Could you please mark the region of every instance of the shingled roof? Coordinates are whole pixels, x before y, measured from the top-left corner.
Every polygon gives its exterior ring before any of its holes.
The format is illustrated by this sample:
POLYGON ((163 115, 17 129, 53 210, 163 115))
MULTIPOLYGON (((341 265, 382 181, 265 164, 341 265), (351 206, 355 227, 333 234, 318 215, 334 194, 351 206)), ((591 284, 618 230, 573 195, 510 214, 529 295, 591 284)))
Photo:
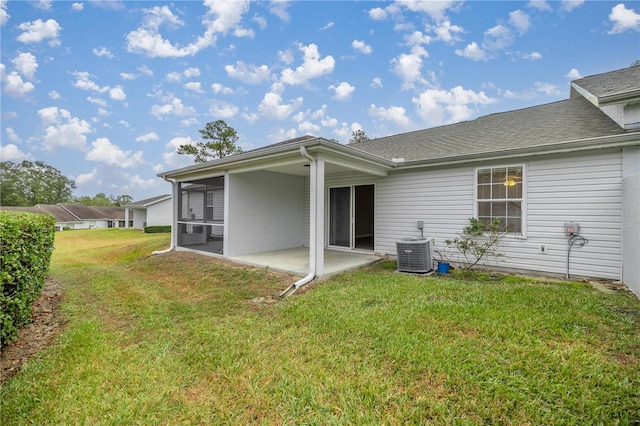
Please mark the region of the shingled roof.
POLYGON ((164 194, 162 195, 153 197, 141 200, 135 201, 123 207, 136 207, 140 208, 149 206, 161 201, 171 198, 171 194, 164 194))
POLYGON ((470 121, 374 139, 350 145, 352 147, 387 159, 402 158, 407 162, 504 151, 524 148, 541 147, 565 142, 626 133, 623 129, 591 103, 580 96, 571 99, 518 110, 488 115, 470 121))
POLYGON ((579 90, 581 89, 594 97, 597 105, 602 105, 608 102, 617 102, 622 100, 640 98, 640 65, 636 65, 628 68, 586 77, 573 81, 572 86, 579 90))

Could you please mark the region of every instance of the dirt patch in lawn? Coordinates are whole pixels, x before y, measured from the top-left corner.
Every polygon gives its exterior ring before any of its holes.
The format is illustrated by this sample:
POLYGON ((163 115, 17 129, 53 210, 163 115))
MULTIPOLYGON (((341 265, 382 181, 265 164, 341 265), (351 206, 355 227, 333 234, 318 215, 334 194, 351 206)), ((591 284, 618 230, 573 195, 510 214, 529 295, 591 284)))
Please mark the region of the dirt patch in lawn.
POLYGON ((62 318, 57 309, 62 299, 62 285, 58 280, 48 277, 40 295, 32 307, 32 322, 26 325, 20 330, 18 339, 2 349, 0 356, 0 384, 4 383, 18 372, 25 361, 32 357, 40 350, 48 346, 61 333, 63 326, 62 318))

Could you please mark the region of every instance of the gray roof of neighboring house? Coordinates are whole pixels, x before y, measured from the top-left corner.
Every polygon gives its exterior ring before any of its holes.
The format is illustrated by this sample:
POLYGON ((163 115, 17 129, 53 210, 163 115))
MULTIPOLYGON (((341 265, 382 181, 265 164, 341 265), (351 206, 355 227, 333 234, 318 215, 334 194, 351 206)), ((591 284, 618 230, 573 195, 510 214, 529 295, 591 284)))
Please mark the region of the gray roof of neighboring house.
POLYGON ((467 155, 488 153, 547 145, 626 133, 623 129, 591 103, 579 96, 568 100, 512 111, 487 115, 470 121, 369 140, 348 146, 389 159, 402 157, 406 161, 417 161, 467 155))
MULTIPOLYGON (((123 207, 103 206, 87 206, 79 204, 67 203, 60 203, 59 205, 81 220, 125 220, 125 210, 123 207)), ((130 215, 129 219, 132 219, 132 215, 130 215)))
POLYGON ((41 204, 34 207, 27 207, 5 206, 0 207, 0 209, 5 210, 20 211, 32 213, 43 214, 48 214, 54 216, 55 220, 59 223, 64 222, 79 222, 80 220, 62 207, 58 205, 41 204))
POLYGON ((133 202, 123 207, 136 207, 140 208, 155 204, 155 203, 163 201, 171 198, 171 194, 164 194, 162 195, 145 199, 133 202))
POLYGON ((615 100, 634 98, 640 96, 640 64, 623 69, 600 74, 586 77, 573 81, 571 85, 578 86, 597 98, 600 103, 608 101, 617 101, 615 100))

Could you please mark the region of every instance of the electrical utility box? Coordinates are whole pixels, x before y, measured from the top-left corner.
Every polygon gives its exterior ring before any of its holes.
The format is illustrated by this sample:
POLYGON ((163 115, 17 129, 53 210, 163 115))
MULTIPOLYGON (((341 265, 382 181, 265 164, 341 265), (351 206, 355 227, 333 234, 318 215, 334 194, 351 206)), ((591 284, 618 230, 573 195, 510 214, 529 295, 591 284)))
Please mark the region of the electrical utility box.
POLYGON ((580 228, 578 223, 570 222, 564 224, 565 234, 568 235, 577 235, 579 234, 579 230, 580 228))

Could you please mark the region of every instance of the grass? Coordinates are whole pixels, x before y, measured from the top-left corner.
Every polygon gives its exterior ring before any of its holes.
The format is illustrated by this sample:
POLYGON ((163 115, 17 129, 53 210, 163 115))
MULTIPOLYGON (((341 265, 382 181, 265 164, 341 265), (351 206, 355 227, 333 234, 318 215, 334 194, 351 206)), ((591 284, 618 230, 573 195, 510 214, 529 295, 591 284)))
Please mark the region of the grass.
POLYGON ((65 284, 65 300, 62 306, 67 328, 54 344, 29 363, 2 388, 1 424, 320 424, 324 425, 477 424, 535 425, 640 424, 640 300, 628 293, 602 294, 585 283, 553 282, 515 277, 485 280, 397 275, 393 261, 314 284, 310 290, 281 301, 270 298, 293 281, 287 276, 182 252, 150 257, 147 253, 168 246, 168 235, 111 230, 58 233, 51 273, 65 284))

